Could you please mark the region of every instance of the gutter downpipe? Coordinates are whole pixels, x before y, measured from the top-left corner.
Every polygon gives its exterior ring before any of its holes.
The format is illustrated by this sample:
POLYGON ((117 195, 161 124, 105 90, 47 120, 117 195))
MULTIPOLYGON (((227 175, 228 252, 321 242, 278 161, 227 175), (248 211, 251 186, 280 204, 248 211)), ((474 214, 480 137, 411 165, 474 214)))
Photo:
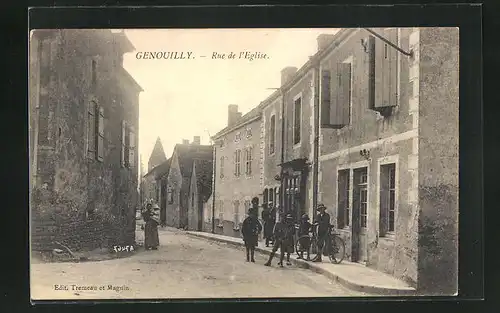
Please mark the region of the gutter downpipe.
POLYGON ((316 209, 318 202, 318 192, 319 186, 318 182, 319 170, 319 149, 320 127, 320 115, 319 108, 320 110, 319 102, 320 98, 319 97, 321 78, 320 66, 319 61, 314 65, 315 74, 314 77, 314 90, 315 94, 314 101, 314 132, 313 155, 313 214, 314 218, 316 218, 316 209))
POLYGON ((213 164, 213 175, 212 198, 213 196, 212 201, 212 232, 214 235, 215 231, 215 205, 216 201, 215 198, 215 194, 216 172, 216 159, 217 161, 216 154, 216 145, 214 141, 213 146, 213 159, 214 157, 213 164))
POLYGON ((280 195, 280 211, 284 213, 285 208, 284 203, 285 188, 284 167, 283 163, 284 165, 285 156, 284 158, 285 150, 285 93, 282 85, 280 88, 282 107, 281 110, 281 115, 282 119, 281 124, 281 161, 280 176, 281 180, 280 195))

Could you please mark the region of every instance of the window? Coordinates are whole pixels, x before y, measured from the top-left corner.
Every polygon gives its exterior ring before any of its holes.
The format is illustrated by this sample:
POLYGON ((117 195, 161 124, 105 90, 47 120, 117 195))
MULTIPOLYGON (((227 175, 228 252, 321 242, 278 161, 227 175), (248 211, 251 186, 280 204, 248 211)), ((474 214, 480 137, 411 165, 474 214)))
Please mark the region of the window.
POLYGON ((246 131, 246 137, 247 139, 252 137, 252 133, 251 128, 247 128, 246 131))
POLYGON ((238 131, 235 135, 235 142, 237 142, 241 141, 241 133, 239 132, 238 131))
POLYGON ((98 110, 99 115, 98 116, 98 121, 97 119, 98 124, 97 129, 98 129, 97 148, 97 159, 102 162, 104 155, 104 111, 103 107, 99 107, 98 110))
POLYGON ((350 178, 350 169, 345 169, 347 170, 342 170, 338 171, 338 205, 337 228, 341 229, 349 227, 350 223, 350 206, 349 202, 350 184, 349 180, 350 178))
POLYGON ((174 202, 174 191, 172 187, 168 187, 167 190, 167 200, 169 204, 173 204, 174 202))
POLYGON ((394 163, 391 164, 381 165, 380 170, 380 222, 379 229, 381 238, 387 234, 395 231, 395 211, 396 181, 395 176, 396 168, 394 163))
POLYGON ((367 189, 367 176, 366 172, 362 174, 361 173, 360 186, 360 211, 361 227, 366 228, 367 226, 367 207, 368 203, 367 194, 368 190, 367 189))
POLYGON ((190 195, 192 195, 191 200, 191 207, 194 208, 195 206, 195 196, 194 192, 190 195))
POLYGON ((126 121, 122 121, 121 149, 121 163, 122 167, 130 168, 135 166, 135 132, 133 126, 129 125, 126 121))
POLYGON ((220 178, 223 178, 224 176, 224 157, 220 157, 220 178))
POLYGON ((237 200, 233 202, 234 208, 233 225, 234 223, 233 227, 235 230, 239 230, 239 224, 240 220, 239 213, 239 206, 240 204, 238 200, 237 200))
POLYGON ((91 62, 91 87, 93 91, 96 88, 97 84, 97 61, 94 59, 92 59, 91 62))
POLYGON ((276 119, 275 115, 272 115, 270 120, 270 124, 269 137, 270 135, 269 142, 269 154, 274 154, 275 150, 276 129, 276 119))
POLYGON ((271 208, 274 206, 274 193, 275 195, 274 189, 269 189, 269 194, 268 207, 271 208))
POLYGON ((97 104, 93 101, 92 100, 89 104, 88 108, 87 131, 87 154, 89 158, 94 159, 96 158, 96 118, 95 114, 97 109, 97 104))
POLYGON ((219 216, 218 227, 223 227, 224 213, 224 202, 225 201, 221 200, 219 202, 219 216))
POLYGON ((301 139, 301 124, 302 116, 301 118, 302 106, 301 99, 300 97, 294 101, 294 118, 293 139, 293 144, 295 145, 300 143, 301 139))
POLYGON ((238 177, 241 173, 241 150, 236 150, 234 154, 234 175, 238 177))
POLYGON ((321 122, 322 126, 326 126, 330 124, 330 118, 331 104, 332 106, 331 99, 331 74, 329 70, 322 70, 321 85, 321 122))
POLYGON ((252 167, 253 153, 253 149, 252 147, 248 147, 245 151, 245 171, 246 175, 251 175, 252 173, 252 167))

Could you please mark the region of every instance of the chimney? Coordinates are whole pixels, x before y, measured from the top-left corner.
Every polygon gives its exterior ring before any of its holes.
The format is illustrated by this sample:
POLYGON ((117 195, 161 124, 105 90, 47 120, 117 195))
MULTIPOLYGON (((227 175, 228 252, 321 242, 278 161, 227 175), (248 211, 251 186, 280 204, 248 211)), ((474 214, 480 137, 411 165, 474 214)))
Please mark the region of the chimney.
POLYGON ((241 117, 241 113, 239 112, 238 111, 238 105, 232 104, 228 106, 228 127, 229 127, 235 124, 237 120, 241 117))
POLYGON ((335 35, 331 34, 320 34, 317 38, 317 45, 318 51, 321 51, 327 48, 333 41, 333 39, 335 35))
POLYGON ((281 86, 285 85, 297 71, 298 70, 297 67, 286 67, 281 70, 281 86))
POLYGON ((185 145, 189 144, 189 140, 185 139, 183 139, 182 142, 182 144, 186 144, 185 145))
POLYGON ((195 145, 200 145, 200 136, 195 136, 194 135, 192 144, 195 145))

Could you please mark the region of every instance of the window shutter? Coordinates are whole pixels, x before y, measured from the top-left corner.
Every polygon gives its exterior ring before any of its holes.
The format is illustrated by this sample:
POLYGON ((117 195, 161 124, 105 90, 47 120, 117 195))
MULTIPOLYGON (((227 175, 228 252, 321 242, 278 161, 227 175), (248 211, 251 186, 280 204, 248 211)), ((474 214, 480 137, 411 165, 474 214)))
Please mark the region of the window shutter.
POLYGON ((376 93, 375 95, 376 87, 376 45, 374 36, 368 36, 368 44, 369 54, 368 58, 369 68, 369 74, 368 99, 369 105, 368 105, 370 109, 374 109, 377 102, 376 99, 376 93))
POLYGON ((97 150, 98 160, 102 162, 104 155, 104 111, 103 107, 99 107, 98 110, 99 113, 98 118, 98 128, 97 126, 98 134, 98 139, 97 150))
POLYGON ((96 107, 96 103, 92 101, 91 101, 88 106, 88 123, 87 127, 88 129, 87 144, 88 156, 93 159, 95 158, 95 150, 96 142, 95 144, 96 132, 96 123, 95 125, 96 119, 95 115, 96 107))
POLYGON ((124 167, 125 167, 125 146, 126 128, 126 123, 127 122, 123 121, 121 123, 121 166, 124 167))
MULTIPOLYGON (((377 40, 375 44, 375 108, 384 108, 391 107, 396 105, 397 81, 397 55, 398 51, 381 40, 377 40)), ((397 45, 397 29, 389 29, 380 34, 393 43, 397 45)))
POLYGON ((330 112, 332 103, 331 102, 331 75, 329 70, 323 70, 321 78, 321 124, 326 125, 330 124, 330 112))
POLYGON ((387 173, 384 167, 380 167, 381 176, 380 179, 380 212, 379 235, 383 236, 387 233, 388 227, 388 209, 389 205, 388 190, 388 180, 387 173))
POLYGON ((336 102, 334 108, 331 113, 332 121, 332 125, 336 128, 341 128, 349 124, 350 105, 351 71, 351 63, 338 63, 337 66, 337 80, 336 84, 337 88, 336 93, 336 102))
MULTIPOLYGON (((387 103, 392 107, 397 105, 397 76, 398 54, 401 53, 392 47, 389 47, 387 64, 388 68, 386 72, 388 76, 387 81, 389 87, 387 95, 387 103)), ((387 38, 394 44, 398 45, 398 33, 397 28, 392 28, 388 30, 387 38)))
POLYGON ((129 129, 129 167, 134 167, 135 165, 135 130, 133 126, 130 126, 129 129))

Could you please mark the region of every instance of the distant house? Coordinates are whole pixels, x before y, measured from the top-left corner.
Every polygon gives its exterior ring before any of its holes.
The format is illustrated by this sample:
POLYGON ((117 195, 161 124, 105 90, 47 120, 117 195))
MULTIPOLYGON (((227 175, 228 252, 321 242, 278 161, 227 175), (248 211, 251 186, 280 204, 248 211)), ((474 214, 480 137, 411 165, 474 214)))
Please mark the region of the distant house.
POLYGON ((167 161, 161 141, 159 137, 158 137, 152 152, 148 161, 148 172, 144 175, 143 180, 142 188, 143 188, 142 192, 143 200, 152 200, 158 203, 160 202, 159 195, 160 191, 158 186, 156 184, 156 173, 160 166, 167 161))
POLYGON ((167 179, 170 168, 171 157, 168 160, 155 167, 154 174, 153 174, 155 182, 155 186, 158 193, 156 202, 160 207, 160 219, 163 225, 166 221, 166 213, 167 199, 166 195, 167 183, 167 179))
POLYGON ((206 145, 200 145, 200 137, 196 136, 192 144, 189 144, 188 140, 183 140, 183 144, 177 144, 174 149, 171 159, 169 171, 166 179, 167 183, 166 188, 166 225, 179 228, 185 228, 188 224, 188 216, 189 194, 194 160, 212 160, 212 146, 206 145))
POLYGON ((199 159, 195 159, 193 163, 193 168, 191 177, 190 194, 188 198, 188 229, 191 230, 201 231, 203 228, 203 208, 205 203, 209 200, 212 191, 213 167, 213 160, 199 159))

